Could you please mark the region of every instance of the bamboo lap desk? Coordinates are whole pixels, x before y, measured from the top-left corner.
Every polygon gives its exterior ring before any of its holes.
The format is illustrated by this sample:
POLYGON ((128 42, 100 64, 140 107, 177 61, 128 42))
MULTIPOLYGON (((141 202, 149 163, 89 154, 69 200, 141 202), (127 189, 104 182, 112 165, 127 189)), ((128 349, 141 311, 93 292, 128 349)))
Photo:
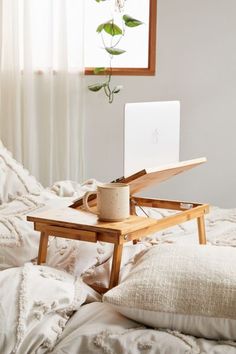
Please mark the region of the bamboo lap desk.
MULTIPOLYGON (((52 209, 26 217, 28 221, 34 222, 34 229, 41 232, 39 249, 38 254, 38 264, 46 263, 48 240, 49 236, 53 236, 90 242, 102 241, 114 244, 113 259, 109 285, 109 289, 117 285, 118 284, 123 245, 127 242, 132 241, 136 243, 138 239, 167 228, 190 220, 196 218, 197 222, 199 242, 201 244, 206 244, 206 239, 204 221, 204 214, 210 210, 208 204, 199 204, 174 201, 170 201, 132 197, 131 200, 131 212, 134 211, 135 206, 138 205, 176 210, 177 213, 159 220, 135 215, 132 215, 124 221, 120 222, 99 222, 96 215, 68 207, 63 209, 52 209)), ((104 292, 108 290, 104 288, 93 287, 100 292, 104 292)))

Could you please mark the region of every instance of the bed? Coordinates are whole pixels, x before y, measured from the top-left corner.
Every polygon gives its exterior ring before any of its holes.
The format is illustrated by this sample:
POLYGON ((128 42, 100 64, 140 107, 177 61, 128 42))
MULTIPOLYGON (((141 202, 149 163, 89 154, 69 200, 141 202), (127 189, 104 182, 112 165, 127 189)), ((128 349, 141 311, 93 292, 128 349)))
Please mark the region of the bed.
MULTIPOLYGON (((48 247, 48 259, 47 266, 36 266, 39 237, 32 224, 26 221, 26 215, 33 211, 68 205, 87 191, 96 189, 96 181, 90 180, 81 185, 68 181, 57 182, 49 188, 44 188, 18 162, 16 162, 0 141, 0 316, 0 354, 16 353, 20 354, 33 353, 76 354, 99 353, 103 354, 128 353, 208 353, 212 354, 227 353, 236 353, 236 343, 233 338, 218 337, 213 340, 187 334, 173 328, 163 328, 152 326, 131 319, 121 314, 112 304, 102 301, 102 296, 92 289, 91 285, 107 286, 112 258, 112 245, 104 243, 95 244, 61 239, 51 238, 48 247)), ((151 250, 175 245, 193 247, 197 242, 195 221, 190 221, 150 236, 135 245, 129 244, 125 247, 121 265, 120 284, 124 284, 134 268, 135 263, 151 250)), ((220 250, 235 250, 236 242, 236 209, 211 208, 211 212, 206 218, 206 228, 208 244, 220 250)), ((173 212, 148 208, 144 211, 152 217, 160 218, 173 212)), ((142 216, 142 210, 136 210, 142 216)))

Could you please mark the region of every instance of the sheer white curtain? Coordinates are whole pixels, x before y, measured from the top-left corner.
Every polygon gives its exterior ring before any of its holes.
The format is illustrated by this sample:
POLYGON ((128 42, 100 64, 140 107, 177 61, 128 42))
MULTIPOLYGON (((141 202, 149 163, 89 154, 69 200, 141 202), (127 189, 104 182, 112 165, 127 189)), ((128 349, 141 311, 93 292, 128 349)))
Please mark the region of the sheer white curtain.
POLYGON ((22 162, 45 186, 56 180, 65 179, 71 179, 80 181, 83 177, 83 99, 82 95, 83 37, 83 0, 0 0, 0 121, 0 137, 5 144, 13 153, 16 159, 22 162))

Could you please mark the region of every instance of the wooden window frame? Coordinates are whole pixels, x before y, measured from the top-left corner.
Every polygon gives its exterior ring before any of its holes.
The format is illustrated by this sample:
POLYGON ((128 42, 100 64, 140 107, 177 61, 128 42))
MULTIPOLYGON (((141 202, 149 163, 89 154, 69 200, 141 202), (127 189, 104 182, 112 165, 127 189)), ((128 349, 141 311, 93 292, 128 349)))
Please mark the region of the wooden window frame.
MULTIPOLYGON (((106 70, 106 74, 110 72, 108 71, 112 71, 112 75, 137 76, 154 76, 156 71, 156 43, 157 21, 157 0, 150 0, 149 19, 149 37, 148 42, 149 40, 148 59, 148 68, 112 68, 112 70, 106 70)), ((86 67, 84 71, 85 75, 97 75, 99 74, 94 74, 94 68, 86 67)), ((104 75, 103 73, 98 75, 104 75)))

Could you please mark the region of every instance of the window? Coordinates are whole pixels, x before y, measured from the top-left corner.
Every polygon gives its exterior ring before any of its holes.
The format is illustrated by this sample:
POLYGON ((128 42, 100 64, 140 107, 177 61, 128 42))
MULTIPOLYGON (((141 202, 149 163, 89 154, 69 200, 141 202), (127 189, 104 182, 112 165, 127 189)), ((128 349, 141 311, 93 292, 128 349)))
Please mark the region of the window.
MULTIPOLYGON (((113 75, 155 75, 156 45, 156 29, 157 7, 157 0, 139 0, 137 5, 137 0, 120 0, 125 2, 125 13, 143 22, 141 26, 133 28, 125 27, 125 36, 120 39, 119 47, 126 51, 123 55, 113 56, 111 65, 113 75)), ((113 17, 115 23, 121 27, 120 18, 118 11, 114 11, 114 1, 102 1, 98 2, 94 0, 86 0, 85 7, 85 74, 89 75, 94 73, 93 67, 110 67, 110 61, 109 56, 103 48, 106 43, 110 40, 111 36, 105 34, 103 44, 101 37, 96 31, 99 25, 108 21, 113 17)))

